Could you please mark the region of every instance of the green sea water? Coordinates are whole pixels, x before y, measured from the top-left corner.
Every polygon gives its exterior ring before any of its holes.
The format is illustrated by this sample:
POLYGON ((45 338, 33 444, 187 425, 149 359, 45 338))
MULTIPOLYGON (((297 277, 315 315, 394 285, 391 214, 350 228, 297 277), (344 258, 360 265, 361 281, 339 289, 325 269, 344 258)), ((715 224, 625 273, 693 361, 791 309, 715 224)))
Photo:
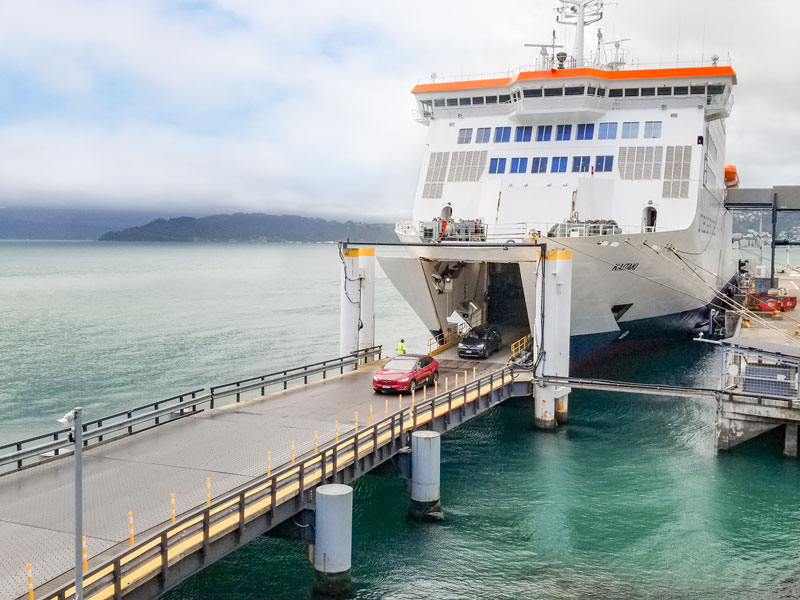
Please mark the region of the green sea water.
MULTIPOLYGON (((419 524, 406 520, 408 501, 402 480, 368 475, 355 482, 353 553, 354 598, 788 598, 800 596, 800 464, 781 457, 781 435, 769 435, 726 454, 714 452, 715 404, 707 401, 575 391, 571 397, 570 424, 552 433, 533 430, 531 402, 519 399, 493 409, 442 438, 442 501, 446 518, 439 524, 419 524)), ((52 428, 53 419, 80 402, 90 417, 205 385, 335 355, 338 347, 339 262, 334 245, 212 245, 0 244, 0 377, 1 441, 52 428)), ((168 600, 286 598, 312 598, 313 571, 302 543, 263 537, 167 592, 168 600)), ((715 347, 686 341, 583 368, 581 374, 624 380, 706 386, 714 383, 719 362, 715 347)), ((422 346, 428 334, 382 275, 377 284, 378 340, 390 345, 403 335, 412 350, 422 346)))

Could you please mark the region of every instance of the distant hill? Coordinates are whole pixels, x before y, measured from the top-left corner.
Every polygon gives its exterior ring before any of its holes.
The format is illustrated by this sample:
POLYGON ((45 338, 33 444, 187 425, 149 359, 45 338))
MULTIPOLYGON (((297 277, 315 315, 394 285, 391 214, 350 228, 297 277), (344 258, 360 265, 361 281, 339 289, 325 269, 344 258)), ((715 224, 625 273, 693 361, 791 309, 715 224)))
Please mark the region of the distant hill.
POLYGON ((107 233, 99 237, 100 241, 155 242, 316 242, 350 240, 371 242, 382 241, 397 241, 392 224, 373 224, 349 221, 342 222, 288 215, 270 215, 259 213, 237 213, 230 215, 214 215, 200 218, 184 217, 154 220, 145 225, 107 233))
POLYGON ((168 215, 154 211, 147 212, 110 210, 7 206, 0 208, 0 240, 96 240, 105 232, 134 226, 150 220, 168 215))

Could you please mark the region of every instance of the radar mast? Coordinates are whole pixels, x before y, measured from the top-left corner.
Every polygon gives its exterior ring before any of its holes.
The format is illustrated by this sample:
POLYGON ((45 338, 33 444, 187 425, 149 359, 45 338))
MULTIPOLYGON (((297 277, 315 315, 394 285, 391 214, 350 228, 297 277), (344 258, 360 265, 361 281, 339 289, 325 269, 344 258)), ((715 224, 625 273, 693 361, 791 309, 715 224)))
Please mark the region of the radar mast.
POLYGON ((584 47, 584 33, 585 27, 601 20, 603 16, 603 8, 604 0, 561 0, 561 7, 557 9, 558 14, 557 21, 561 24, 574 25, 576 29, 574 52, 574 58, 578 68, 585 66, 584 47))

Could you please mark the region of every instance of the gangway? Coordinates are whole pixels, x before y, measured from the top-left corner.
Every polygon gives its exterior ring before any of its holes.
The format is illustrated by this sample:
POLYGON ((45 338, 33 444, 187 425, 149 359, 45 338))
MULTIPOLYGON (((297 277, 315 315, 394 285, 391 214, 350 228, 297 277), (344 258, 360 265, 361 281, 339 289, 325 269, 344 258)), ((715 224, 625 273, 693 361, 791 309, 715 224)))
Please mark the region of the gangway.
MULTIPOLYGON (((448 431, 510 397, 531 395, 530 375, 516 366, 474 361, 466 369, 463 361, 441 360, 439 385, 416 391, 413 396, 377 395, 372 390, 372 375, 383 360, 378 346, 351 355, 213 387, 209 393, 198 390, 84 424, 84 521, 90 558, 84 581, 84 599, 151 598, 313 504, 315 487, 325 483, 347 483, 387 461, 408 445, 414 430, 448 431), (179 501, 174 523, 169 507, 171 492, 179 501), (128 513, 133 512, 134 534, 129 536, 128 513), (206 480, 210 476, 211 493, 207 499, 206 480)), ((7 445, 0 461, 9 472, 0 477, 0 535, 6 543, 0 561, 0 598, 26 598, 25 563, 33 563, 36 599, 65 600, 74 597, 71 506, 72 458, 64 430, 7 445)))

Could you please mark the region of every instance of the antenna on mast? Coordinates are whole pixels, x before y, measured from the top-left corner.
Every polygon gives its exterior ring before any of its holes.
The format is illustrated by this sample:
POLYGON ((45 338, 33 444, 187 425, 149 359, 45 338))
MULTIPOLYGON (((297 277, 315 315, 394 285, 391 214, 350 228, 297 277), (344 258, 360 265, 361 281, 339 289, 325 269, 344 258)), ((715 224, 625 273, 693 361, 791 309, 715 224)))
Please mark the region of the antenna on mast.
POLYGON ((553 29, 551 43, 547 44, 543 44, 527 43, 523 45, 526 47, 536 47, 541 48, 540 54, 543 62, 542 69, 550 69, 554 68, 555 48, 563 48, 563 45, 556 45, 556 31, 553 29), (548 48, 551 49, 552 54, 548 55, 548 48))
POLYGON ((603 16, 603 10, 604 0, 560 0, 562 6, 557 9, 558 14, 557 18, 557 22, 561 24, 572 25, 576 26, 576 31, 574 57, 576 62, 576 66, 580 68, 585 65, 584 52, 584 31, 585 27, 601 20, 603 16))

